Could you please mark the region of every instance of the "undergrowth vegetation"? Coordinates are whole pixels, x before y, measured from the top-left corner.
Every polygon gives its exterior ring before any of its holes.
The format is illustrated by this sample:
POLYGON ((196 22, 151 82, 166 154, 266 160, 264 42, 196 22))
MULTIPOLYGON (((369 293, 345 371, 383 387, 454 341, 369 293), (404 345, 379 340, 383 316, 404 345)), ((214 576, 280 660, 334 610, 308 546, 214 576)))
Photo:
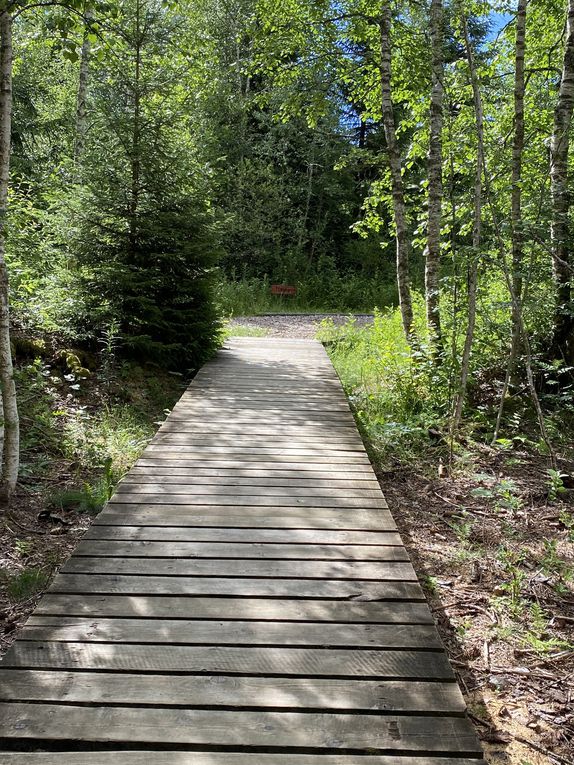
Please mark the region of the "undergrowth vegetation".
POLYGON ((268 277, 258 278, 244 278, 237 280, 222 279, 218 285, 217 296, 222 314, 229 317, 258 315, 266 313, 364 312, 371 313, 374 306, 384 307, 396 304, 396 288, 393 282, 380 278, 364 277, 357 273, 340 274, 334 270, 327 269, 286 283, 297 288, 296 296, 276 296, 271 293, 271 282, 268 277))
MULTIPOLYGON (((425 340, 424 304, 422 298, 415 296, 414 305, 415 326, 419 342, 411 349, 402 330, 400 311, 394 307, 375 312, 372 326, 360 326, 351 318, 345 325, 337 327, 328 319, 322 322, 318 336, 326 345, 355 410, 359 422, 380 459, 385 463, 397 459, 407 462, 417 460, 428 445, 442 449, 441 455, 455 471, 461 466, 465 467, 465 444, 471 442, 490 443, 494 435, 506 360, 506 339, 492 331, 492 315, 496 308, 496 297, 483 309, 475 332, 484 336, 484 342, 477 344, 473 353, 469 387, 461 438, 449 438, 454 397, 460 376, 460 360, 463 338, 456 333, 456 321, 445 322, 445 344, 438 364, 431 347, 425 340)), ((541 358, 533 357, 535 373, 540 382, 540 400, 544 408, 545 426, 555 448, 566 457, 573 455, 574 409, 570 385, 560 386, 553 384, 553 368, 541 358)), ((549 454, 547 445, 541 437, 533 406, 522 380, 508 391, 504 401, 505 420, 495 439, 496 448, 508 451, 519 444, 543 455, 549 454)))
POLYGON ((63 354, 55 335, 41 339, 21 338, 16 345, 19 403, 22 421, 22 461, 21 480, 13 510, 8 512, 0 529, 0 541, 5 557, 0 572, 0 609, 4 614, 4 636, 8 637, 15 622, 30 610, 34 601, 49 582, 55 568, 64 561, 93 517, 111 496, 117 483, 137 459, 157 429, 158 422, 179 397, 186 383, 181 375, 166 372, 155 364, 141 365, 121 360, 109 345, 98 354, 85 354, 68 348, 63 354), (81 357, 82 364, 75 363, 81 357))
MULTIPOLYGON (((376 313, 372 326, 360 327, 352 320, 340 328, 325 320, 319 332, 347 392, 358 423, 366 439, 384 491, 427 594, 451 660, 460 678, 473 720, 477 724, 487 751, 497 761, 502 743, 510 762, 530 762, 532 741, 543 751, 570 754, 574 738, 569 724, 567 680, 574 662, 574 545, 574 408, 568 391, 552 385, 552 373, 534 352, 533 361, 545 425, 551 440, 552 459, 540 434, 538 419, 523 380, 512 386, 505 404, 506 420, 497 438, 493 440, 505 366, 504 346, 492 332, 485 352, 482 344, 476 345, 463 426, 451 438, 452 398, 458 377, 460 341, 449 324, 442 363, 436 365, 423 341, 412 351, 404 338, 398 308, 376 313)), ((487 304, 476 331, 489 337, 491 309, 487 304)), ((423 338, 424 312, 421 299, 415 301, 415 323, 423 338)))

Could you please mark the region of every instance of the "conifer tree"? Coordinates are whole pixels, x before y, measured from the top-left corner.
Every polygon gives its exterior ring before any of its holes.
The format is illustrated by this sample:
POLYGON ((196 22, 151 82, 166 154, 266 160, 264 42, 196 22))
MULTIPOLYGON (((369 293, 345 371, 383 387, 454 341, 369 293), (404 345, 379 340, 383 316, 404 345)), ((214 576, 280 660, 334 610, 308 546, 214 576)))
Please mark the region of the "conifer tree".
POLYGON ((114 48, 106 58, 106 64, 94 72, 93 93, 95 125, 86 141, 77 218, 76 253, 84 273, 84 284, 90 297, 87 324, 105 324, 115 319, 120 328, 124 350, 137 357, 154 360, 182 370, 199 364, 215 343, 217 327, 210 289, 214 258, 214 224, 201 193, 206 187, 193 153, 186 121, 185 61, 172 46, 174 27, 181 21, 152 0, 129 0, 122 8, 112 40, 114 48))

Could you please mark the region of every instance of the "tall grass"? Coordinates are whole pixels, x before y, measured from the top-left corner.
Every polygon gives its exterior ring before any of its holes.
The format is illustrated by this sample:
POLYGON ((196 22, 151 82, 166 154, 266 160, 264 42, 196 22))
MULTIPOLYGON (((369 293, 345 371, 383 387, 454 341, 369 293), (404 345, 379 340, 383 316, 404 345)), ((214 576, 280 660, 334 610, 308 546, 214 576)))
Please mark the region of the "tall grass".
POLYGON ((234 316, 257 315, 265 313, 287 313, 372 312, 375 307, 382 308, 396 304, 396 290, 394 284, 381 280, 363 277, 357 274, 343 275, 331 273, 325 275, 310 275, 303 280, 293 284, 297 289, 297 295, 293 297, 271 295, 271 282, 266 278, 245 278, 237 281, 222 280, 218 287, 217 298, 222 314, 228 317, 234 316))

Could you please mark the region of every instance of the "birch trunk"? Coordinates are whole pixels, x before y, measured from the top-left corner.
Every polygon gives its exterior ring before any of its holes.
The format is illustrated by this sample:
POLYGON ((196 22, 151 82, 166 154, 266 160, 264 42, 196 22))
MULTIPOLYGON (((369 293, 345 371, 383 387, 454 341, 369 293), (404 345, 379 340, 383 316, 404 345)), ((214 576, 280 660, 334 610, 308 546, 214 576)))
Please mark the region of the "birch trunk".
POLYGON ((574 106, 574 0, 569 0, 568 5, 563 65, 558 97, 554 113, 554 124, 550 148, 550 168, 552 211, 551 233, 555 290, 555 309, 553 333, 552 354, 554 358, 563 358, 570 364, 574 359, 574 323, 571 282, 572 276, 572 266, 570 254, 569 227, 568 221, 569 213, 568 172, 569 134, 574 106))
POLYGON ((83 42, 80 55, 80 62, 79 79, 76 106, 76 136, 74 152, 74 159, 77 164, 80 160, 84 150, 87 129, 87 101, 89 82, 90 61, 91 53, 91 43, 89 38, 91 14, 86 14, 83 42))
MULTIPOLYGON (((514 292, 518 300, 521 301, 523 290, 523 246, 522 213, 521 203, 522 199, 522 171, 525 127, 524 114, 525 79, 525 43, 527 0, 518 0, 516 22, 515 55, 514 100, 514 124, 512 154, 511 224, 512 228, 512 275, 514 292)), ((519 336, 519 323, 516 310, 513 310, 513 337, 519 336)))
POLYGON ((463 16, 462 27, 466 54, 473 95, 473 101, 477 142, 477 150, 475 174, 472 246, 472 252, 468 278, 468 319, 462 356, 459 388, 455 401, 452 424, 452 433, 459 428, 467 392, 470 363, 476 320, 476 303, 478 280, 478 265, 480 254, 482 227, 482 214, 483 192, 482 184, 484 167, 484 126, 483 107, 479 81, 474 62, 474 58, 467 27, 466 20, 463 16))
POLYGON ((131 185, 129 211, 130 243, 133 253, 137 249, 138 227, 137 217, 139 209, 141 162, 141 82, 142 48, 143 44, 142 31, 142 5, 141 0, 137 0, 136 5, 134 36, 135 55, 134 78, 132 143, 131 168, 131 185))
POLYGON ((510 383, 516 377, 517 361, 521 346, 521 312, 523 292, 523 241, 522 218, 522 169, 525 126, 524 115, 525 77, 524 67, 525 57, 525 40, 527 9, 527 0, 518 0, 516 19, 515 50, 514 105, 514 122, 512 152, 511 200, 512 281, 514 298, 512 302, 512 340, 493 438, 493 443, 497 440, 510 383))
POLYGON ((0 385, 2 396, 2 409, 3 419, 1 452, 2 472, 0 484, 0 501, 7 503, 16 486, 19 467, 19 421, 10 340, 9 289, 8 273, 5 258, 5 244, 10 165, 12 105, 12 65, 13 61, 12 40, 12 20, 10 14, 5 11, 0 14, 0 385))
POLYGON ((399 301, 404 332, 410 342, 413 338, 413 313, 409 277, 409 239, 406 208, 402 175, 402 163, 397 139, 391 91, 391 25, 392 19, 390 3, 386 0, 382 5, 379 21, 380 39, 380 68, 382 119, 387 147, 387 151, 391 175, 393 211, 396 234, 396 266, 399 301))
POLYGON ((442 172, 442 143, 444 90, 443 37, 443 11, 442 0, 431 0, 430 13, 430 30, 432 54, 432 83, 430 113, 430 131, 428 165, 428 220, 425 271, 425 286, 427 322, 432 343, 440 348, 441 343, 440 300, 440 280, 441 230, 443 189, 442 172))

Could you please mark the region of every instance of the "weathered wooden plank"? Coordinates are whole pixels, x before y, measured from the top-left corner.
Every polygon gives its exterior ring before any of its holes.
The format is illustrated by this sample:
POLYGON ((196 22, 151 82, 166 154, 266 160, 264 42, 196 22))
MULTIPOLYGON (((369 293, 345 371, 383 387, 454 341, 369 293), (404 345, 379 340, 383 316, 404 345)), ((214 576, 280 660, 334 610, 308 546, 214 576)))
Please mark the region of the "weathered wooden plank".
POLYGON ((217 483, 209 484, 178 483, 174 482, 164 483, 161 479, 155 483, 151 482, 139 483, 132 481, 118 484, 116 494, 130 493, 132 494, 145 493, 204 495, 214 496, 219 495, 233 496, 237 497, 270 496, 306 497, 321 498, 331 497, 335 498, 378 499, 382 497, 380 489, 331 487, 281 487, 249 485, 245 486, 239 486, 221 485, 217 483))
MULTIPOLYGON (((254 518, 283 518, 288 514, 290 518, 312 520, 316 518, 323 518, 330 517, 334 514, 342 518, 348 518, 351 513, 355 515, 358 523, 363 518, 372 518, 375 514, 381 518, 381 524, 380 528, 384 530, 384 525, 393 523, 388 508, 346 508, 295 506, 249 506, 235 507, 228 505, 201 505, 185 503, 172 504, 162 503, 136 503, 115 501, 108 505, 99 518, 104 518, 108 512, 115 513, 124 513, 128 515, 140 513, 165 513, 166 517, 187 515, 192 516, 213 516, 230 517, 240 515, 247 515, 254 518)), ((394 524, 391 529, 395 528, 394 524)))
POLYGON ((377 515, 364 511, 351 515, 335 508, 331 516, 286 516, 277 515, 268 517, 248 510, 249 515, 208 514, 204 515, 193 514, 188 512, 166 511, 139 510, 138 506, 128 505, 133 510, 126 512, 122 509, 118 513, 114 510, 119 506, 114 504, 98 515, 93 522, 93 526, 129 526, 136 524, 141 527, 153 526, 160 527, 205 527, 279 529, 311 529, 393 531, 397 528, 389 515, 377 515))
MULTIPOLYGON (((397 545, 403 550, 401 538, 397 532, 367 531, 355 531, 288 529, 271 529, 197 528, 163 528, 131 526, 119 527, 98 525, 89 528, 83 539, 134 541, 195 542, 222 542, 231 543, 291 545, 295 544, 310 545, 345 545, 390 546, 393 550, 397 545)), ((379 554, 386 554, 387 550, 382 550, 379 554)), ((403 560, 409 558, 403 553, 403 560)))
MULTIPOLYGON (((306 755, 278 754, 181 751, 160 751, 153 749, 153 765, 476 765, 481 760, 455 757, 430 757, 425 755, 413 757, 394 754, 389 756, 334 755, 330 754, 306 755)), ((118 752, 107 750, 100 752, 82 752, 80 764, 77 754, 59 751, 55 753, 45 752, 34 752, 23 754, 8 752, 0 752, 2 765, 150 765, 150 750, 142 751, 123 750, 118 752)))
POLYGON ((98 704, 104 706, 112 700, 117 704, 134 704, 146 706, 216 706, 253 708, 347 710, 410 712, 464 713, 464 702, 456 683, 410 681, 406 682, 308 678, 266 678, 243 676, 205 676, 149 675, 101 673, 15 670, 0 670, 0 700, 43 701, 98 704))
POLYGON ((164 482, 160 476, 158 479, 141 482, 134 480, 119 483, 116 493, 160 493, 216 496, 220 495, 240 497, 264 496, 313 497, 330 498, 381 499, 382 495, 379 488, 336 487, 290 486, 270 486, 221 484, 217 482, 197 484, 193 482, 179 481, 172 481, 164 482))
POLYGON ((238 381, 232 384, 228 381, 219 383, 215 377, 210 381, 204 380, 193 383, 188 392, 189 396, 195 398, 209 393, 215 396, 226 395, 236 396, 253 395, 270 397, 281 396, 300 399, 304 401, 311 400, 317 400, 342 402, 346 400, 342 391, 334 384, 311 383, 307 384, 290 381, 290 384, 274 384, 273 380, 257 381, 250 383, 245 383, 238 381))
POLYGON ((308 454, 300 454, 296 449, 295 453, 280 449, 276 452, 270 453, 262 453, 251 450, 213 447, 209 450, 188 447, 184 444, 169 444, 150 443, 142 456, 142 460, 198 460, 199 466, 211 466, 206 463, 214 463, 219 460, 226 463, 233 462, 234 464, 254 462, 263 463, 273 463, 280 469, 285 469, 286 463, 306 464, 312 469, 320 469, 313 466, 320 463, 322 471, 324 464, 343 465, 342 469, 346 471, 354 469, 353 465, 360 465, 372 470, 367 455, 359 452, 335 453, 337 454, 312 452, 308 454))
POLYGON ((364 444, 350 433, 326 432, 319 433, 302 430, 298 432, 287 432, 279 431, 271 426, 245 425, 238 424, 234 427, 224 426, 206 425, 198 418, 196 422, 186 422, 183 426, 175 422, 162 425, 157 432, 156 438, 173 435, 180 439, 184 437, 187 444, 210 447, 223 446, 236 448, 253 446, 259 448, 278 447, 292 449, 304 449, 315 448, 319 439, 322 448, 356 452, 365 452, 364 444))
POLYGON ((339 648, 301 648, 202 646, 185 646, 163 645, 161 651, 153 646, 131 644, 123 645, 100 643, 48 642, 16 641, 8 651, 2 666, 45 669, 71 669, 176 673, 263 675, 309 677, 361 677, 367 679, 398 679, 452 680, 453 674, 444 653, 437 651, 349 649, 339 648))
MULTIPOLYGON (((35 614, 76 616, 131 617, 144 617, 152 619, 176 618, 189 619, 221 619, 234 620, 358 623, 383 624, 433 624, 432 617, 426 602, 412 602, 401 600, 400 596, 406 594, 403 587, 393 585, 396 600, 384 601, 338 600, 290 600, 240 597, 236 598, 217 597, 137 596, 74 594, 59 595, 49 592, 43 597, 35 610, 35 614)), ((419 600, 425 600, 422 591, 417 590, 419 600)))
POLYGON ((131 503, 140 504, 195 504, 199 506, 217 505, 222 506, 226 505, 234 507, 298 507, 355 508, 369 509, 386 508, 386 504, 382 496, 374 498, 295 496, 237 496, 200 494, 196 495, 188 493, 180 494, 171 492, 159 493, 148 492, 144 493, 125 491, 114 495, 110 501, 111 505, 118 503, 127 504, 131 503))
MULTIPOLYGON (((79 543, 75 556, 106 557, 203 558, 236 558, 277 560, 366 560, 384 561, 389 549, 383 546, 353 545, 309 545, 284 544, 209 542, 174 542, 94 540, 86 540, 79 543)), ((380 563, 382 578, 405 581, 417 579, 410 563, 394 562, 380 563)))
MULTIPOLYGON (((242 454, 265 455, 273 454, 277 456, 322 456, 327 457, 336 456, 350 458, 364 455, 364 448, 363 444, 355 446, 341 445, 323 446, 321 440, 326 431, 318 431, 314 433, 318 440, 312 444, 299 446, 295 443, 291 446, 287 440, 284 444, 279 443, 275 445, 263 446, 255 445, 251 446, 233 445, 211 446, 204 445, 193 447, 193 435, 189 433, 166 433, 160 430, 149 446, 169 445, 177 447, 186 446, 190 449, 198 450, 207 454, 242 454)), ((204 432, 210 432, 209 426, 198 426, 204 432)), ((296 431, 292 434, 296 436, 296 431)))
POLYGON ((135 466, 140 468, 151 467, 177 468, 192 467, 198 471, 207 471, 220 473, 232 471, 242 475, 283 475, 294 472, 301 473, 324 473, 336 475, 364 475, 371 478, 374 474, 371 464, 363 460, 346 464, 335 459, 331 459, 327 462, 305 461, 283 458, 280 462, 254 458, 241 459, 235 460, 195 458, 184 453, 174 454, 170 451, 165 454, 148 446, 141 458, 137 461, 135 466))
POLYGON ((181 402, 167 416, 165 422, 174 421, 179 421, 183 423, 200 419, 207 423, 216 422, 226 422, 232 428, 235 422, 252 422, 271 426, 292 425, 299 426, 307 422, 314 427, 328 423, 339 423, 350 429, 354 426, 354 420, 349 408, 344 409, 341 405, 336 411, 327 407, 309 406, 298 409, 290 405, 281 406, 276 403, 272 405, 260 401, 250 407, 241 406, 227 407, 219 405, 212 405, 201 399, 201 405, 194 406, 188 402, 181 402))
MULTIPOLYGON (((111 558, 72 556, 61 569, 66 574, 77 573, 173 576, 218 576, 246 578, 251 577, 274 579, 354 579, 380 581, 384 578, 385 569, 377 562, 318 561, 250 560, 135 558, 111 558)), ((390 548, 389 560, 408 560, 404 547, 390 548)))
POLYGON ((182 426, 176 424, 162 425, 158 431, 158 437, 174 434, 179 438, 185 435, 185 444, 210 447, 250 447, 265 448, 278 447, 290 449, 307 449, 315 447, 319 438, 322 447, 331 450, 340 450, 352 452, 365 452, 364 446, 361 441, 347 434, 318 434, 303 432, 288 434, 278 432, 271 427, 257 426, 238 426, 236 430, 222 425, 220 428, 210 427, 206 428, 199 418, 196 424, 188 423, 182 426))
POLYGON ((466 754, 479 751, 479 745, 475 735, 465 719, 456 717, 380 716, 374 726, 371 716, 335 714, 314 714, 205 710, 184 710, 119 707, 85 707, 2 703, 0 707, 0 735, 18 738, 81 739, 89 741, 175 742, 185 744, 216 746, 245 746, 246 739, 251 747, 279 747, 334 750, 363 749, 372 751, 439 752, 447 750, 466 754))
POLYGON ((55 617, 32 615, 24 626, 20 634, 20 640, 44 641, 133 643, 137 644, 150 643, 160 646, 159 651, 163 650, 163 644, 192 645, 299 646, 322 648, 332 647, 359 648, 415 648, 440 649, 441 645, 434 625, 387 625, 306 623, 206 620, 165 620, 105 618, 55 617))
POLYGON ((284 385, 302 385, 340 390, 340 383, 333 370, 327 367, 323 370, 317 367, 315 363, 309 365, 307 369, 302 365, 291 371, 280 371, 276 368, 272 368, 257 370, 249 363, 250 368, 246 370, 246 365, 241 363, 234 366, 228 362, 220 364, 217 368, 210 368, 207 364, 198 372, 195 379, 198 383, 213 382, 220 384, 227 383, 232 386, 246 383, 238 379, 238 375, 248 373, 248 381, 253 384, 269 382, 276 386, 284 385))
POLYGON ((153 482, 159 479, 165 483, 185 483, 189 481, 197 484, 206 483, 216 483, 220 485, 283 486, 336 487, 342 485, 355 488, 368 488, 377 489, 379 484, 372 474, 310 471, 275 471, 267 473, 263 471, 239 469, 196 469, 192 465, 176 467, 145 467, 137 465, 122 479, 126 482, 153 482))
POLYGON ((196 432, 203 425, 206 430, 199 432, 222 434, 239 437, 243 433, 280 435, 286 440, 291 436, 295 438, 305 437, 310 438, 319 432, 332 440, 339 439, 346 439, 354 443, 360 442, 351 415, 347 416, 340 415, 328 417, 320 413, 310 414, 296 417, 286 412, 269 415, 265 411, 258 416, 243 416, 230 414, 217 416, 207 413, 192 415, 183 413, 170 415, 161 425, 161 432, 196 432))
POLYGON ((317 580, 234 578, 151 576, 131 576, 67 574, 59 573, 50 585, 50 592, 71 594, 154 595, 237 597, 268 597, 281 599, 298 598, 347 600, 425 600, 419 582, 396 580, 374 583, 366 581, 336 580, 317 580))
POLYGON ((115 504, 109 506, 94 519, 93 525, 126 525, 176 527, 221 527, 228 528, 311 529, 396 531, 396 526, 388 510, 349 512, 337 509, 323 509, 324 514, 296 515, 282 515, 276 509, 274 514, 264 513, 265 508, 247 509, 238 510, 238 514, 229 514, 229 508, 210 507, 203 513, 194 512, 195 508, 161 508, 157 511, 155 506, 141 509, 139 506, 115 504))
POLYGON ((315 416, 319 413, 327 415, 348 415, 351 411, 347 402, 339 399, 326 400, 322 398, 311 399, 307 397, 269 396, 222 396, 196 395, 188 396, 184 395, 168 416, 182 418, 215 414, 232 416, 237 415, 242 416, 246 415, 269 418, 282 417, 286 416, 288 421, 293 417, 305 416, 310 413, 315 416))

